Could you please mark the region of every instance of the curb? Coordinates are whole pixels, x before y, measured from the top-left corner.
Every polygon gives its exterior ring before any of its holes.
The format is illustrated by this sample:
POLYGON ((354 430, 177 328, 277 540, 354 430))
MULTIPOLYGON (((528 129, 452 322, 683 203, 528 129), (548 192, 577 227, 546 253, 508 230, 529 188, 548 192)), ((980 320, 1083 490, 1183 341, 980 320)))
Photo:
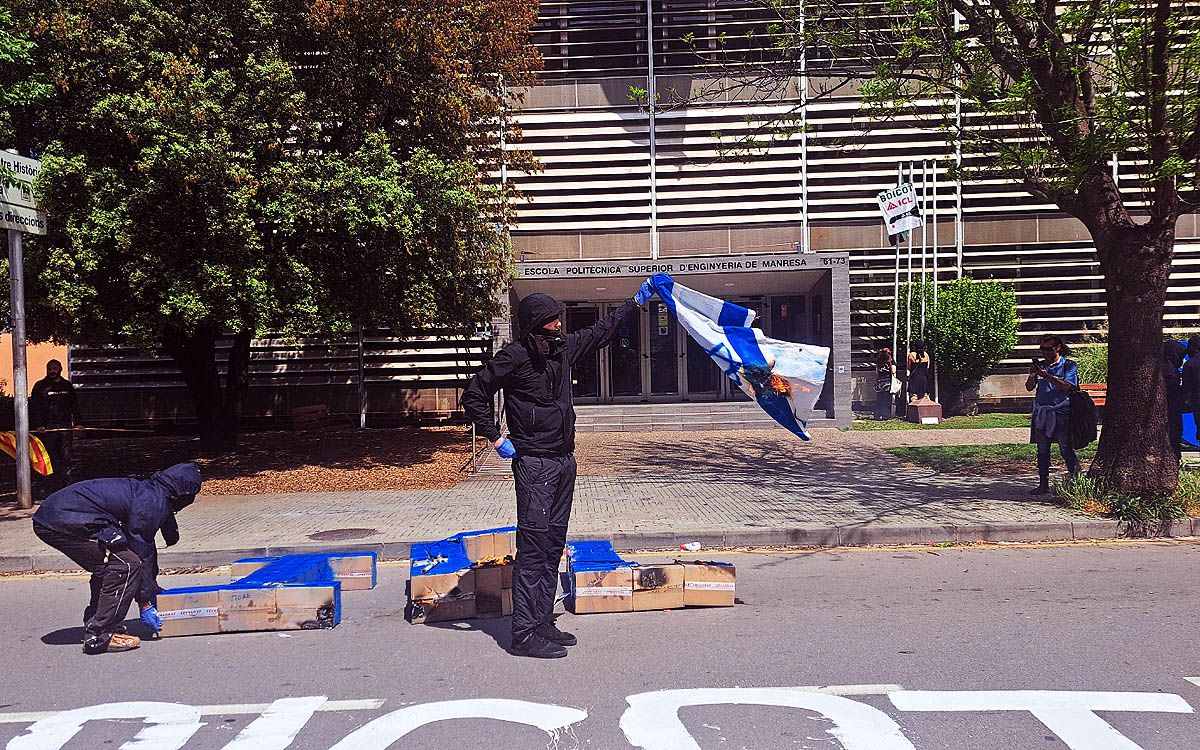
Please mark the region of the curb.
MULTIPOLYGON (((851 524, 836 526, 808 526, 787 528, 692 531, 688 532, 619 532, 612 534, 570 534, 570 540, 599 539, 610 541, 618 551, 677 551, 682 544, 697 541, 707 548, 758 547, 795 547, 828 548, 843 546, 966 544, 985 542, 1051 542, 1194 537, 1200 533, 1200 517, 1173 521, 1147 535, 1134 534, 1119 522, 1108 520, 1064 522, 936 524, 901 526, 851 524)), ((243 557, 279 556, 288 554, 345 551, 372 551, 383 560, 407 559, 412 545, 423 540, 368 543, 294 545, 185 552, 161 551, 158 564, 164 569, 215 567, 229 564, 243 557)), ((0 557, 0 573, 77 570, 63 556, 52 553, 0 557)))

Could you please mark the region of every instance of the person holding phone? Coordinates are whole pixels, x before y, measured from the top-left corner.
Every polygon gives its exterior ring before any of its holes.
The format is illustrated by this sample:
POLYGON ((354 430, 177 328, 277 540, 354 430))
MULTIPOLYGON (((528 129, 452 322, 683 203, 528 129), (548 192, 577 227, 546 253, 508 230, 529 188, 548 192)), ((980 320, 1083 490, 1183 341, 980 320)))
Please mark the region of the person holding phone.
POLYGON ((1027 391, 1036 391, 1031 423, 1031 443, 1037 444, 1037 458, 1039 485, 1030 492, 1036 495, 1049 493, 1049 477, 1052 443, 1058 443, 1060 452, 1070 474, 1074 475, 1080 471, 1080 463, 1071 444, 1069 391, 1078 386, 1077 364, 1066 357, 1070 351, 1057 335, 1044 335, 1039 346, 1041 358, 1033 358, 1026 384, 1027 391))

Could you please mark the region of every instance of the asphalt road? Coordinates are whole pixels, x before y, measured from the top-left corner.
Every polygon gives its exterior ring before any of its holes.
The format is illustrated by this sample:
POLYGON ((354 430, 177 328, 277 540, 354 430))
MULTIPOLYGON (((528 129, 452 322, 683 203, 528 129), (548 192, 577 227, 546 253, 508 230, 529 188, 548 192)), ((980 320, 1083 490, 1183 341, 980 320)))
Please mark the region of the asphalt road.
MULTIPOLYGON (((1176 544, 948 549, 837 550, 812 553, 712 555, 738 564, 738 607, 722 609, 574 616, 559 619, 581 642, 566 659, 541 663, 505 654, 507 619, 416 627, 403 621, 405 567, 384 564, 376 590, 345 593, 343 624, 331 631, 213 635, 157 641, 131 653, 84 657, 77 622, 87 591, 84 577, 1 578, 0 742, 9 750, 78 750, 103 748, 213 750, 440 748, 813 748, 950 750, 1036 748, 1180 750, 1200 747, 1200 686, 1200 644, 1197 639, 1199 545, 1176 544)), ((216 573, 171 579, 169 584, 221 582, 216 573)))

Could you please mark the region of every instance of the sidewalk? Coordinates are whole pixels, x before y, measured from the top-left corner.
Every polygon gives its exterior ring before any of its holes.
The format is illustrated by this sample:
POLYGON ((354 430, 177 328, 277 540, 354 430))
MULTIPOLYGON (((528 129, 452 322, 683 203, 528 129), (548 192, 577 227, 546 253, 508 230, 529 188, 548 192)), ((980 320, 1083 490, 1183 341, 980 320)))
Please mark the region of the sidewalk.
MULTIPOLYGON (((1084 515, 1025 493, 1036 481, 1033 474, 1014 477, 943 475, 899 461, 883 450, 893 446, 1024 443, 1028 429, 870 432, 816 431, 811 442, 803 443, 781 430, 701 433, 581 433, 577 452, 580 468, 571 535, 610 538, 619 549, 677 548, 680 543, 699 540, 706 546, 904 544, 951 542, 1110 539, 1121 535, 1117 523, 1084 515)), ((405 558, 412 542, 444 537, 463 530, 514 524, 513 486, 506 466, 493 459, 482 473, 444 490, 302 493, 202 497, 180 515, 182 542, 161 554, 162 567, 191 567, 226 564, 240 557, 323 549, 374 549, 387 558, 405 558)), ((70 563, 33 537, 26 511, 0 510, 0 571, 70 569, 70 563)), ((1171 536, 1191 536, 1193 523, 1187 519, 1166 530, 1171 536)))

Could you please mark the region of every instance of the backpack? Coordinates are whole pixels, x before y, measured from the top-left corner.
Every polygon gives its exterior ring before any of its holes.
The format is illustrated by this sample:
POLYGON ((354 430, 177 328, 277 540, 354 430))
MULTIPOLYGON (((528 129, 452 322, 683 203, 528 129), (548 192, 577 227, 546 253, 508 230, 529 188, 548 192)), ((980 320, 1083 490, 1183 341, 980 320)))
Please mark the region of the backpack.
POLYGON ((1068 396, 1070 405, 1069 422, 1070 443, 1074 449, 1080 449, 1095 441, 1097 436, 1097 409, 1090 394, 1073 387, 1068 396))

